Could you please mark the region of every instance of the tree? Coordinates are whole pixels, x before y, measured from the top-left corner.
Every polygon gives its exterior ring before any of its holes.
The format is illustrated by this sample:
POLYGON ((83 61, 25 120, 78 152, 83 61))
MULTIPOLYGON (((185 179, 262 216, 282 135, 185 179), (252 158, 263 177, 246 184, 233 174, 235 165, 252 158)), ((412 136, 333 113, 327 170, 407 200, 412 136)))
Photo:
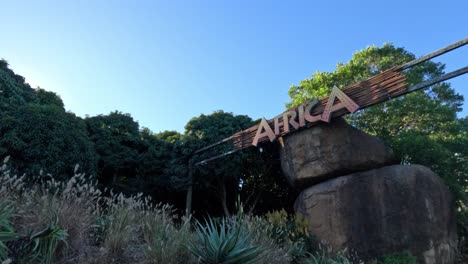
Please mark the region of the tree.
POLYGON ((145 183, 143 187, 155 196, 159 196, 163 200, 162 194, 185 191, 188 187, 189 183, 187 172, 187 165, 188 157, 182 153, 185 139, 183 135, 175 131, 165 131, 154 135, 149 129, 145 128, 140 131, 142 142, 145 148, 141 153, 138 159, 138 174, 142 176, 145 183))
POLYGON ((139 155, 143 151, 139 131, 139 124, 129 115, 116 111, 106 115, 100 115, 93 117, 87 117, 85 120, 91 141, 94 143, 98 158, 97 157, 98 178, 101 183, 113 187, 122 191, 129 187, 129 181, 136 178, 137 172, 139 155))
POLYGON ((259 149, 255 148, 251 148, 244 150, 244 171, 242 175, 242 183, 240 193, 240 199, 244 207, 248 213, 261 215, 276 210, 284 209, 293 214, 293 205, 299 194, 298 190, 294 189, 287 181, 284 175, 281 167, 279 149, 279 144, 265 144, 259 149))
MULTIPOLYGON (((449 83, 440 83, 429 88, 424 91, 415 92, 360 111, 347 118, 351 124, 371 134, 381 138, 394 148, 402 163, 421 164, 429 167, 438 174, 455 194, 457 204, 459 233, 465 237, 468 233, 467 193, 468 187, 468 152, 468 139, 466 119, 457 119, 457 112, 461 111, 464 97, 454 92, 449 83)), ((346 63, 339 63, 333 72, 315 72, 311 78, 301 81, 298 86, 292 86, 289 91, 291 102, 286 106, 294 106, 309 100, 326 96, 334 85, 342 88, 350 84, 370 77, 391 67, 413 60, 415 56, 402 48, 398 48, 391 44, 386 43, 381 47, 371 46, 354 54, 352 59, 346 63)), ((440 63, 426 62, 406 72, 410 86, 425 80, 439 76, 444 73, 444 65, 440 63)))
MULTIPOLYGON (((203 115, 191 119, 185 127, 185 133, 187 137, 197 138, 200 148, 214 143, 230 136, 237 132, 247 128, 254 124, 250 117, 243 115, 235 115, 221 111, 216 111, 210 115, 203 115)), ((242 163, 243 157, 240 155, 233 155, 224 158, 221 167, 219 161, 209 163, 198 169, 196 177, 198 188, 208 189, 216 193, 220 201, 225 215, 230 215, 227 202, 228 198, 228 189, 234 191, 230 194, 234 194, 238 191, 239 183, 242 173, 242 163)), ((196 160, 200 161, 215 154, 214 150, 219 154, 226 150, 222 146, 198 156, 196 160)))
POLYGON ((0 110, 4 111, 8 109, 16 107, 30 103, 35 103, 37 99, 34 90, 25 82, 25 78, 19 75, 15 74, 12 70, 8 68, 8 64, 3 58, 0 62, 0 110))
POLYGON ((44 105, 55 106, 61 109, 61 110, 65 111, 64 104, 60 97, 56 94, 52 92, 44 90, 45 89, 39 88, 35 90, 35 92, 37 99, 38 104, 44 105))
POLYGON ((18 173, 25 173, 29 175, 38 174, 41 170, 51 174, 58 179, 66 179, 73 175, 75 165, 79 164, 83 171, 94 176, 95 170, 95 154, 94 147, 88 137, 85 124, 81 119, 54 106, 32 104, 21 106, 14 110, 0 113, 0 156, 11 156, 11 163, 18 173))
POLYGON ((6 61, 0 59, 0 156, 11 156, 11 164, 17 173, 37 174, 41 171, 53 174, 56 178, 65 179, 72 175, 76 164, 80 164, 82 171, 91 174, 95 174, 95 154, 93 145, 88 137, 85 124, 81 118, 65 111, 62 100, 55 93, 46 91, 42 89, 32 89, 22 76, 17 75, 9 68, 6 61))
MULTIPOLYGON (((214 197, 219 201, 225 215, 229 215, 234 206, 234 201, 241 202, 245 209, 252 213, 263 214, 272 210, 284 208, 291 209, 298 192, 291 188, 282 173, 279 157, 279 150, 277 145, 263 146, 262 151, 255 148, 248 148, 231 155, 223 157, 199 166, 194 169, 195 187, 199 192, 195 201, 211 201, 214 197)), ((221 111, 217 111, 209 115, 204 115, 191 119, 186 126, 186 132, 184 136, 186 142, 185 153, 189 154, 196 150, 222 140, 259 122, 259 120, 253 121, 249 116, 235 115, 221 111)), ((200 161, 233 150, 229 144, 223 144, 194 156, 195 161, 200 161)), ((217 213, 216 208, 211 208, 212 204, 205 202, 201 209, 205 212, 217 213)))

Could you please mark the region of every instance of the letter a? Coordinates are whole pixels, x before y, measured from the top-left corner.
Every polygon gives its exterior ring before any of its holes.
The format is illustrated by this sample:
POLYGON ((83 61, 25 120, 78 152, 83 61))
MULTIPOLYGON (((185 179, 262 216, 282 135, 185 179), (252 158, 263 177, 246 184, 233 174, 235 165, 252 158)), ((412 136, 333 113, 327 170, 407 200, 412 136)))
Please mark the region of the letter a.
POLYGON ((267 121, 263 118, 262 118, 253 141, 252 145, 257 146, 259 139, 261 139, 266 136, 268 137, 271 142, 273 142, 274 141, 276 137, 273 132, 267 121), (265 132, 262 132, 262 130, 265 130, 265 132))
POLYGON ((331 117, 331 114, 336 111, 345 108, 350 112, 353 113, 360 107, 353 100, 342 91, 334 85, 331 95, 330 95, 327 103, 321 117, 322 121, 329 122, 331 117), (336 98, 340 99, 340 103, 339 103, 335 105, 334 104, 336 98))

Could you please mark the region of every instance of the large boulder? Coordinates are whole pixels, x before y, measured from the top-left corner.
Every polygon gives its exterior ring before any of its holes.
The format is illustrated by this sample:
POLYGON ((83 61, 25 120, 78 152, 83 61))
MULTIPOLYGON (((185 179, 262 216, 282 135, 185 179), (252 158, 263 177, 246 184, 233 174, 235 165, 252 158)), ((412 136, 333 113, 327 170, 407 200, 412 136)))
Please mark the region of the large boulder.
POLYGON ((347 249, 356 251, 362 259, 367 260, 388 254, 409 250, 417 259, 418 263, 435 264, 453 263, 457 244, 456 222, 452 195, 441 179, 428 168, 418 165, 394 165, 363 172, 355 173, 329 180, 308 188, 302 192, 295 202, 295 210, 306 218, 310 225, 311 233, 321 241, 326 241, 334 251, 347 249))
POLYGON ((346 121, 340 118, 334 118, 331 123, 323 123, 310 128, 287 135, 282 138, 280 153, 282 169, 290 184, 295 187, 303 188, 324 180, 353 172, 367 170, 384 166, 396 163, 392 150, 387 146, 378 138, 367 134, 347 124, 346 121))

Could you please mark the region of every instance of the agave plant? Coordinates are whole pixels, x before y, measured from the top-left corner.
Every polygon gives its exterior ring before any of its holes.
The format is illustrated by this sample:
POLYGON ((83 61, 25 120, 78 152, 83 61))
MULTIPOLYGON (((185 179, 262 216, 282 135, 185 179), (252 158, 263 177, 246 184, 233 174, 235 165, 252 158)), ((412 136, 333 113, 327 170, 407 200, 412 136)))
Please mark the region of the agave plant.
POLYGON ((58 247, 59 243, 63 242, 67 246, 66 240, 68 235, 66 231, 57 225, 57 217, 53 224, 44 230, 31 236, 30 235, 30 239, 35 242, 37 248, 36 249, 44 264, 45 263, 52 263, 54 255, 58 247))
POLYGON ((198 241, 194 243, 189 243, 189 250, 198 258, 201 263, 210 264, 227 263, 231 264, 250 263, 256 263, 261 252, 260 248, 251 244, 250 241, 250 236, 242 228, 239 222, 229 223, 226 219, 222 219, 219 224, 215 223, 210 217, 206 220, 204 225, 197 221, 196 228, 196 233, 198 237, 198 241))
POLYGON ((19 238, 19 235, 15 233, 11 224, 9 221, 10 216, 11 217, 13 210, 11 206, 5 201, 1 201, 0 204, 0 261, 5 261, 8 257, 8 253, 9 251, 5 243, 19 238))
POLYGON ((13 228, 8 219, 11 215, 13 211, 11 206, 4 202, 0 202, 0 261, 4 261, 6 263, 42 263, 47 264, 53 262, 53 256, 59 242, 65 241, 67 235, 66 231, 57 226, 58 219, 57 216, 51 225, 42 231, 25 235, 18 234, 14 232, 13 228))

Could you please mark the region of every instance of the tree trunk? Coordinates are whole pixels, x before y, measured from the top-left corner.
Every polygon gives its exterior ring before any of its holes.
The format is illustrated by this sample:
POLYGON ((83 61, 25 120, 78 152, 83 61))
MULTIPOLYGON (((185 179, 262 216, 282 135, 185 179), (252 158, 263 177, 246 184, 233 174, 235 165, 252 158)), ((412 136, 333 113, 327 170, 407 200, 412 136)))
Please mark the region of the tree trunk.
POLYGON ((193 180, 192 175, 193 177, 192 170, 193 168, 191 159, 189 160, 188 173, 190 183, 189 187, 187 191, 186 198, 186 217, 189 217, 191 213, 192 202, 193 188, 193 180))
POLYGON ((231 216, 228 209, 227 204, 227 195, 226 186, 224 182, 220 182, 221 196, 221 200, 223 209, 225 216, 229 217, 231 216))
POLYGON ((193 186, 191 185, 190 185, 187 191, 186 198, 186 217, 189 217, 191 213, 192 199, 193 190, 193 186))
POLYGON ((250 207, 249 212, 249 213, 247 214, 252 215, 253 211, 254 210, 257 203, 259 199, 262 192, 261 190, 256 196, 256 197, 253 203, 250 207))

